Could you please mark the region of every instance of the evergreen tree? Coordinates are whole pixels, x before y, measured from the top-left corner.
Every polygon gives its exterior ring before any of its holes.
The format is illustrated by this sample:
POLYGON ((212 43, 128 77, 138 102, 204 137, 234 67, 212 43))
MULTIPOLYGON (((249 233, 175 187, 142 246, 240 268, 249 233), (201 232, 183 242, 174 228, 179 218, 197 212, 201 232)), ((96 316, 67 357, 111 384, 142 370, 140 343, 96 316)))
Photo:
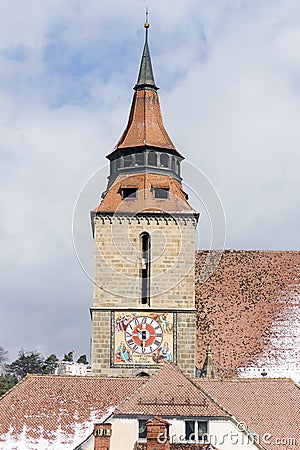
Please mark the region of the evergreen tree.
POLYGON ((82 355, 77 359, 77 363, 89 364, 88 363, 87 358, 85 354, 83 355, 82 355))
POLYGON ((18 381, 16 377, 14 375, 8 374, 4 374, 0 375, 0 397, 7 391, 13 387, 17 382, 18 381))
POLYGON ((35 351, 26 351, 21 349, 18 354, 18 358, 13 362, 7 366, 8 373, 16 377, 18 381, 25 377, 29 373, 39 374, 43 373, 44 366, 44 362, 43 358, 39 352, 35 351))
POLYGON ((55 354, 51 354, 45 359, 44 363, 43 372, 45 374, 53 374, 55 373, 55 369, 57 368, 59 360, 55 354))
POLYGON ((5 371, 5 366, 8 361, 8 353, 1 345, 0 347, 0 373, 4 373, 5 371))
POLYGON ((68 362, 73 362, 73 358, 74 352, 72 351, 68 352, 70 353, 64 354, 64 356, 63 361, 68 362))

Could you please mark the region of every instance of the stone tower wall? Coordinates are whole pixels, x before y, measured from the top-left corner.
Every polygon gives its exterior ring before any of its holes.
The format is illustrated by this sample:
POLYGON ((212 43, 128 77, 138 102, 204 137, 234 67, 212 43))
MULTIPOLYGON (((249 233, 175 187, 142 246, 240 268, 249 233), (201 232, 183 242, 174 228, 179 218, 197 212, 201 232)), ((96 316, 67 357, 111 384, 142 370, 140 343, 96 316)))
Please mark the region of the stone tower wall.
MULTIPOLYGON (((127 311, 128 309, 146 311, 165 311, 177 313, 177 365, 186 373, 195 377, 195 344, 196 334, 194 265, 195 253, 194 245, 196 220, 192 215, 188 217, 151 217, 109 216, 101 215, 95 219, 95 273, 94 304, 91 311, 92 317, 92 368, 93 374, 108 376, 134 376, 143 369, 135 368, 110 367, 111 349, 111 336, 113 332, 111 322, 111 311, 127 311), (141 272, 142 262, 141 241, 140 234, 146 231, 151 237, 151 260, 150 305, 142 304, 141 297, 142 288, 141 283, 141 272)), ((146 368, 148 373, 157 370, 146 368)))
POLYGON ((140 234, 147 231, 151 237, 151 277, 150 286, 151 308, 195 308, 194 280, 195 238, 195 220, 193 216, 185 218, 161 217, 145 217, 141 218, 102 216, 95 220, 95 270, 94 307, 111 308, 146 308, 141 303, 142 281, 141 277, 142 259, 140 234))

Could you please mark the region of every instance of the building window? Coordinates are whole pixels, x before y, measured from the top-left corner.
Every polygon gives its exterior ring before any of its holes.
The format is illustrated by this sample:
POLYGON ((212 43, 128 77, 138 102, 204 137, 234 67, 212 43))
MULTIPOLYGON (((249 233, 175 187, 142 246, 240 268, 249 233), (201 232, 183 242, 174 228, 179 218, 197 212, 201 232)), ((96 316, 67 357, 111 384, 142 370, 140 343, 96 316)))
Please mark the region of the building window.
POLYGON ((208 440, 208 432, 207 421, 199 421, 197 422, 198 432, 198 442, 207 442, 208 440))
POLYGON ((169 167, 169 155, 167 154, 161 154, 160 157, 160 165, 163 167, 167 167, 165 168, 169 167))
POLYGON ((129 167, 133 165, 132 160, 132 155, 127 155, 125 156, 124 157, 124 167, 129 167))
POLYGON ((171 162, 171 167, 174 172, 175 170, 175 158, 173 155, 171 162))
POLYGON ((150 280, 151 262, 150 253, 151 249, 150 236, 147 232, 141 234, 142 260, 141 276, 142 278, 142 304, 148 304, 150 307, 150 280))
POLYGON ((185 422, 185 439, 186 441, 207 442, 208 440, 208 425, 207 427, 208 422, 206 421, 198 421, 188 420, 186 421, 185 422))
POLYGON ((139 429, 138 430, 138 438, 141 439, 146 439, 147 435, 147 431, 146 424, 147 420, 145 419, 140 419, 138 425, 139 429))
POLYGON ((168 199, 169 197, 169 188, 153 188, 154 196, 155 198, 160 199, 168 199))
POLYGON ((148 165, 153 166, 157 166, 157 156, 155 152, 151 151, 150 151, 148 155, 148 165))
POLYGON ((144 155, 145 157, 144 153, 137 153, 135 156, 135 165, 137 166, 141 166, 145 164, 144 161, 144 155))
POLYGON ((122 188, 121 191, 122 199, 130 200, 132 199, 136 199, 137 197, 137 193, 138 189, 136 188, 122 188))

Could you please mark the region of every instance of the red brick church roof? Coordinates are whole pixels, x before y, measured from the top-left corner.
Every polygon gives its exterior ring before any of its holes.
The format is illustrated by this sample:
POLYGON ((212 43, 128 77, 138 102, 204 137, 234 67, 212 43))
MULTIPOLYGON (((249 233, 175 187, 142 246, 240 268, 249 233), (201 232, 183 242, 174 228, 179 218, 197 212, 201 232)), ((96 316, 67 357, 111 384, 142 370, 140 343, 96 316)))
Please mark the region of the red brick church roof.
POLYGON ((197 367, 202 367, 204 361, 206 345, 210 344, 215 365, 219 368, 219 376, 235 376, 241 368, 257 367, 260 373, 265 366, 267 371, 273 366, 275 373, 285 375, 292 366, 297 371, 300 380, 300 324, 299 320, 300 306, 300 251, 259 251, 228 250, 221 252, 196 251, 196 297, 198 341, 197 346, 197 367), (211 272, 213 274, 204 282, 206 275, 211 272))

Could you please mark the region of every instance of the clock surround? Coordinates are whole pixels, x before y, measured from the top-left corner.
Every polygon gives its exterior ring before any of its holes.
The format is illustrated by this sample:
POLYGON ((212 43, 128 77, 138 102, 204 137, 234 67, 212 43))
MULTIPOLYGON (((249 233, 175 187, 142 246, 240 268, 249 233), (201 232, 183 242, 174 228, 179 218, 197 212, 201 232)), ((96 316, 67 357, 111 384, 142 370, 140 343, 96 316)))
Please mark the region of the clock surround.
POLYGON ((157 311, 121 311, 111 311, 111 335, 110 356, 112 368, 155 368, 160 366, 169 361, 177 363, 177 313, 168 311, 167 312, 157 311))

